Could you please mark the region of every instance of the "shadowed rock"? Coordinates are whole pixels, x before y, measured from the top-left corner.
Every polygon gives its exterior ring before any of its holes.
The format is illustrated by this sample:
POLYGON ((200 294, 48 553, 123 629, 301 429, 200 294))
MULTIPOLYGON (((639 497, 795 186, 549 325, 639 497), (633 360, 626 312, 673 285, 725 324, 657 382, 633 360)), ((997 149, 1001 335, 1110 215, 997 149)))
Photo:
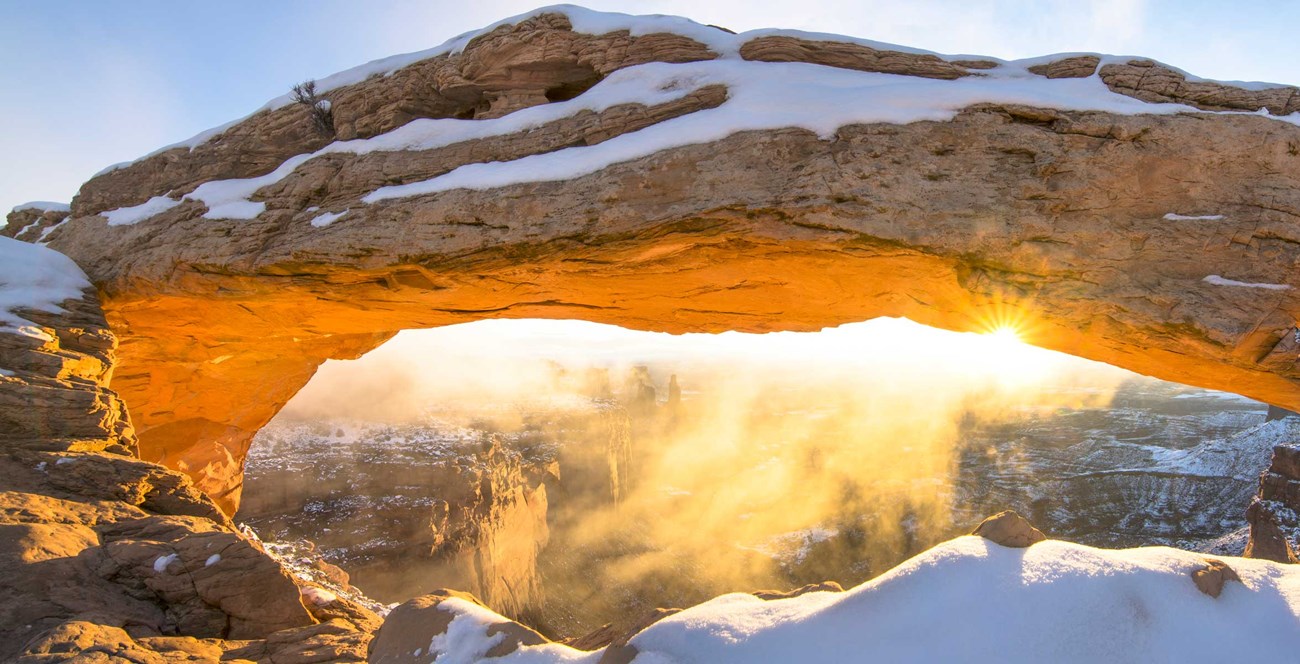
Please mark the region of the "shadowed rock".
POLYGON ((827 581, 821 583, 809 584, 799 588, 788 591, 774 591, 770 590, 758 591, 751 593, 756 597, 765 601, 794 598, 806 594, 814 592, 843 592, 844 588, 839 583, 832 581, 827 581))
POLYGON ((133 457, 136 438, 124 405, 106 385, 114 370, 116 342, 91 291, 63 302, 61 312, 21 312, 40 328, 42 336, 21 335, 0 327, 0 431, 0 641, 0 661, 55 662, 74 656, 133 662, 214 661, 238 650, 243 658, 282 661, 357 661, 378 618, 359 607, 332 627, 320 626, 300 600, 296 582, 254 542, 237 533, 226 515, 183 474, 133 457), (295 659, 290 652, 312 652, 319 660, 295 659))
POLYGON ((1298 563, 1297 550, 1300 546, 1300 447, 1294 443, 1275 445, 1270 465, 1260 477, 1258 493, 1247 509, 1246 516, 1250 531, 1247 545, 1242 556, 1286 563, 1298 563))
POLYGON ((1000 545, 1013 548, 1026 548, 1036 543, 1048 539, 1045 535, 1017 513, 1013 511, 1005 511, 984 520, 971 534, 986 538, 1000 545))

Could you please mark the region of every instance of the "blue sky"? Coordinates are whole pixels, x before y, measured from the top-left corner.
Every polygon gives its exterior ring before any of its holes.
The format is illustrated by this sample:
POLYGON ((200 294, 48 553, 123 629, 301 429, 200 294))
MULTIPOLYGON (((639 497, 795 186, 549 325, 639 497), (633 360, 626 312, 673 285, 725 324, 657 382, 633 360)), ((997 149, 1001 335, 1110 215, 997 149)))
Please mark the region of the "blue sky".
MULTIPOLYGON (((427 48, 457 34, 536 7, 539 2, 496 0, 445 2, 437 0, 308 0, 193 2, 148 0, 0 1, 0 162, 0 211, 29 200, 69 200, 81 182, 108 164, 130 159, 252 111, 293 84, 388 55, 427 48)), ((1139 0, 946 1, 942 0, 801 0, 792 3, 751 0, 595 0, 581 4, 600 10, 676 14, 738 30, 775 26, 848 34, 946 52, 985 54, 1007 58, 1083 50, 1151 56, 1205 77, 1300 83, 1300 43, 1293 31, 1300 22, 1300 2, 1222 2, 1139 0)))

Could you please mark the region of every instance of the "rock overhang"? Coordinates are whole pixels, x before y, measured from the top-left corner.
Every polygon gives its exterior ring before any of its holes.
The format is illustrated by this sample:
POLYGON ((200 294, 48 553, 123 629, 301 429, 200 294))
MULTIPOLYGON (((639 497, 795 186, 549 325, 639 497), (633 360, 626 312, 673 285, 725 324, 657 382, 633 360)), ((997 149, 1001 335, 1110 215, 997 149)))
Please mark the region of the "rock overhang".
POLYGON ((836 36, 770 31, 737 35, 677 19, 605 15, 568 7, 539 10, 427 52, 323 79, 317 91, 331 103, 336 136, 320 135, 303 106, 283 97, 241 122, 94 178, 84 186, 69 216, 23 227, 77 260, 100 289, 109 319, 121 340, 122 368, 113 384, 131 406, 145 457, 185 470, 228 509, 237 503, 239 468, 250 437, 328 358, 355 357, 401 330, 494 317, 570 317, 664 331, 812 329, 889 314, 958 330, 981 330, 994 318, 1017 319, 1030 342, 1168 379, 1238 392, 1291 408, 1300 406, 1295 332, 1300 164, 1300 96, 1285 86, 1219 84, 1143 59, 1077 53, 1018 62, 936 54, 836 36), (822 103, 822 112, 784 119, 773 105, 806 103, 772 84, 847 90, 876 104, 878 115, 822 103), (754 84, 754 70, 774 76, 754 84))

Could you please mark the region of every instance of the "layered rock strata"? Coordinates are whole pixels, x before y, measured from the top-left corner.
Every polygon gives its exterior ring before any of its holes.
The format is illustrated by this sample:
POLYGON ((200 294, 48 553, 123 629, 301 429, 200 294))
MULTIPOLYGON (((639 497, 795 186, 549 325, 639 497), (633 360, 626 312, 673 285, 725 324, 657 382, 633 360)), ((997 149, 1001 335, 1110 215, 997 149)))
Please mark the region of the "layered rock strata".
POLYGON ((557 475, 554 462, 527 459, 490 437, 481 441, 447 440, 419 441, 418 436, 402 437, 400 429, 380 427, 364 430, 353 440, 337 439, 329 431, 318 437, 294 427, 277 427, 260 442, 249 498, 242 506, 237 518, 281 539, 312 541, 349 574, 351 582, 379 601, 396 603, 444 587, 462 589, 483 599, 498 612, 519 619, 531 617, 543 600, 536 558, 549 539, 547 486, 557 475))
MULTIPOLYGON (((61 662, 74 655, 141 662, 213 661, 223 657, 285 661, 360 661, 378 616, 344 602, 304 605, 298 583, 253 542, 240 535, 220 509, 183 474, 133 457, 137 438, 118 395, 107 386, 113 370, 116 339, 107 326, 92 289, 62 301, 58 311, 19 308, 12 311, 30 323, 21 334, 0 327, 0 475, 0 627, 0 661, 61 662)), ((50 251, 28 246, 27 252, 50 251)))
POLYGON ((1258 496, 1251 502, 1246 514, 1250 529, 1250 537, 1244 556, 1286 563, 1300 562, 1296 552, 1300 552, 1300 446, 1295 443, 1287 443, 1275 446, 1270 466, 1260 477, 1258 496))

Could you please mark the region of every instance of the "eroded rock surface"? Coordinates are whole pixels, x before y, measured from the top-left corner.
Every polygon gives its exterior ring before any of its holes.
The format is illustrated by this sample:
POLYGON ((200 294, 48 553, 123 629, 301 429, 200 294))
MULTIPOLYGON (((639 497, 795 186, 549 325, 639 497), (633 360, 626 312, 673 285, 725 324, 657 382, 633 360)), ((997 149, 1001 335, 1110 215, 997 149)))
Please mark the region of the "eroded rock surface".
POLYGON ((1271 465, 1260 477, 1259 492, 1248 508, 1246 514, 1250 529, 1250 538, 1244 556, 1286 563, 1299 563, 1296 551, 1300 551, 1300 445, 1293 442, 1274 446, 1271 465))
POLYGON ((422 429, 403 433, 402 427, 377 427, 356 433, 354 439, 338 438, 330 430, 319 436, 291 427, 276 427, 257 454, 254 489, 239 511, 239 519, 281 539, 308 539, 327 552, 369 596, 384 602, 398 602, 444 587, 462 589, 484 599, 496 612, 516 618, 534 615, 543 600, 537 557, 549 538, 547 484, 558 478, 554 461, 527 458, 487 436, 482 441, 439 438, 422 429), (347 448, 352 454, 340 454, 338 448, 347 448))
MULTIPOLYGON (((183 474, 133 457, 136 436, 121 401, 107 385, 113 369, 116 339, 107 327, 93 291, 61 302, 62 312, 18 310, 34 327, 20 334, 0 327, 0 332, 0 468, 0 608, 0 661, 53 662, 76 656, 135 662, 214 661, 233 652, 288 652, 295 649, 332 649, 339 661, 359 661, 370 633, 363 617, 378 619, 362 609, 327 639, 313 612, 300 601, 299 584, 256 544, 237 533, 224 513, 183 474)), ((0 293, 11 285, 0 280, 0 293)))
POLYGON ((1015 548, 1025 548, 1047 539, 1045 535, 1020 515, 1013 511, 1004 511, 988 518, 979 524, 971 534, 979 536, 1006 547, 1015 548))
POLYGON ((1206 565, 1202 568, 1193 571, 1191 576, 1198 590, 1211 597, 1216 598, 1220 596, 1227 581, 1241 582, 1240 576, 1229 566, 1225 562, 1215 559, 1206 559, 1206 565))

